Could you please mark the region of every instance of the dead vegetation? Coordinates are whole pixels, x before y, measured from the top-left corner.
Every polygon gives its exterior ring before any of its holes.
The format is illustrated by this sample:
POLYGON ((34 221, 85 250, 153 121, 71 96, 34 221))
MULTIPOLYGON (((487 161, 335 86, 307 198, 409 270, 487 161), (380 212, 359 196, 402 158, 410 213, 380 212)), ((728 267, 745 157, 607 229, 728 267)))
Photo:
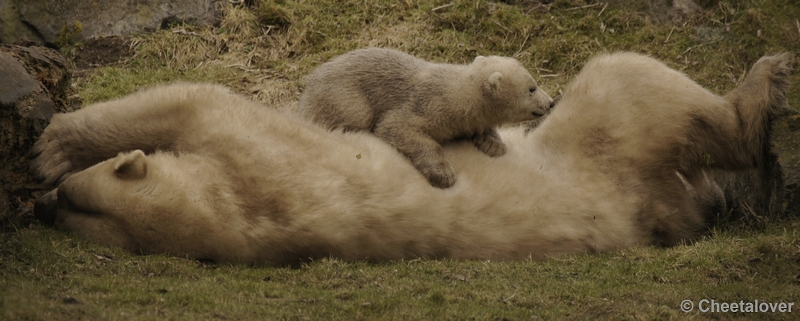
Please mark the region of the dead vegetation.
POLYGON ((701 1, 690 10, 658 4, 665 1, 602 2, 573 0, 547 1, 386 1, 376 0, 354 1, 262 1, 223 3, 225 14, 220 26, 205 28, 182 25, 150 34, 133 37, 129 43, 134 54, 119 67, 129 71, 132 76, 116 81, 120 90, 97 90, 96 82, 112 81, 103 77, 108 70, 99 72, 81 80, 85 101, 92 102, 124 94, 142 85, 176 79, 211 81, 226 84, 271 106, 291 108, 302 87, 301 77, 321 63, 346 51, 369 46, 393 47, 432 61, 459 63, 468 63, 477 55, 495 54, 515 57, 541 79, 545 89, 555 94, 575 74, 589 57, 599 52, 631 50, 650 54, 689 74, 701 84, 719 91, 727 90, 742 78, 748 66, 765 53, 800 49, 800 24, 790 18, 798 9, 786 0, 776 0, 764 5, 756 1, 701 1), (681 20, 662 19, 679 14, 681 20), (771 19, 776 14, 785 19, 771 19))

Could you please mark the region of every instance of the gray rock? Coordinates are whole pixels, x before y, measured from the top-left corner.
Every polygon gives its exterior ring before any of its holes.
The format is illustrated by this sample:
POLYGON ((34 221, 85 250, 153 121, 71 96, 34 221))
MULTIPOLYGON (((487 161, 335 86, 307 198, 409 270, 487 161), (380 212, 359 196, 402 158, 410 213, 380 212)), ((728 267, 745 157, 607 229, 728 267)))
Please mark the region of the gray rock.
POLYGON ((47 125, 54 113, 71 111, 80 104, 70 85, 70 71, 66 60, 55 50, 43 47, 28 47, 13 45, 0 45, 0 156, 3 165, 0 169, 0 219, 4 219, 15 215, 19 216, 32 211, 32 200, 42 192, 28 177, 25 156, 32 145, 47 125))
POLYGON ((0 52, 0 75, 4 75, 0 80, 0 106, 4 107, 13 105, 18 100, 34 91, 39 85, 38 81, 31 75, 27 71, 23 65, 14 57, 4 52, 0 52))
MULTIPOLYGON (((76 0, 71 1, 55 0, 0 0, 0 10, 7 8, 0 16, 11 16, 2 20, 4 30, 20 30, 19 23, 14 22, 12 9, 15 5, 22 26, 31 26, 42 41, 48 44, 64 44, 65 39, 75 43, 94 37, 126 35, 157 30, 173 22, 183 22, 201 25, 211 25, 219 23, 219 13, 217 9, 217 0, 150 0, 116 1, 76 0)), ((4 36, 0 40, 8 43, 14 40, 4 36)))
POLYGON ((22 22, 17 6, 15 5, 16 0, 0 0, 0 43, 13 43, 21 40, 26 39, 40 45, 44 45, 44 39, 30 26, 22 22))

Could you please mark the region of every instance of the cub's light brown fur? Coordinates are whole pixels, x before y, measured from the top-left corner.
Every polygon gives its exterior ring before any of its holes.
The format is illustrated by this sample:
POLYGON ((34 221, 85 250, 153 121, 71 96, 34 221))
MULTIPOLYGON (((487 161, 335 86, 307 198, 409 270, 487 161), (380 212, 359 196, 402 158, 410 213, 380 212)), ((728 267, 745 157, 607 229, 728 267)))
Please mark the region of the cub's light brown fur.
POLYGON ((304 120, 259 106, 218 86, 179 84, 158 87, 55 117, 33 149, 31 169, 49 183, 60 182, 57 189, 36 202, 36 216, 90 239, 142 253, 160 253, 233 262, 294 263, 304 259, 330 256, 346 259, 389 260, 414 257, 506 260, 572 253, 602 251, 647 244, 671 245, 696 238, 706 215, 719 201, 719 188, 705 174, 706 170, 753 168, 761 161, 770 112, 785 105, 784 95, 793 57, 785 54, 759 59, 741 85, 722 98, 709 92, 679 73, 650 58, 628 52, 593 58, 567 89, 559 107, 534 131, 526 135, 523 128, 504 129, 500 132, 509 149, 505 157, 489 158, 464 141, 444 144, 445 155, 459 168, 459 181, 449 189, 432 188, 396 149, 370 134, 330 132, 304 120))
POLYGON ((455 169, 445 158, 440 144, 453 138, 470 136, 478 149, 492 157, 505 155, 506 147, 495 130, 496 125, 536 119, 546 114, 553 105, 553 101, 537 84, 528 71, 516 59, 496 56, 478 56, 471 65, 438 64, 425 61, 393 49, 369 48, 353 51, 338 57, 318 68, 306 78, 306 88, 301 96, 298 108, 306 117, 327 128, 349 131, 371 131, 408 156, 414 166, 436 187, 447 188, 455 183, 455 169))

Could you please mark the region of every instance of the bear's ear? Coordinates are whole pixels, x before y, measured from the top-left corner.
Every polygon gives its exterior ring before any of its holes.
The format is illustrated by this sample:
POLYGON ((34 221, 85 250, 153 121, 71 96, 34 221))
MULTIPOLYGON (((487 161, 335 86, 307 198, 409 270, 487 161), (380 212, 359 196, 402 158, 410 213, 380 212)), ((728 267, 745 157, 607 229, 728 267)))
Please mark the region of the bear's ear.
POLYGON ((479 63, 485 61, 486 57, 482 56, 478 55, 480 56, 478 56, 474 59, 473 63, 479 63))
POLYGON ((120 153, 114 163, 114 170, 117 177, 121 179, 142 179, 146 174, 146 158, 144 153, 140 150, 136 150, 127 154, 120 153))
POLYGON ((501 85, 501 81, 503 77, 502 73, 498 72, 495 72, 490 75, 486 81, 485 85, 485 89, 489 91, 489 92, 493 92, 497 91, 500 87, 501 85))

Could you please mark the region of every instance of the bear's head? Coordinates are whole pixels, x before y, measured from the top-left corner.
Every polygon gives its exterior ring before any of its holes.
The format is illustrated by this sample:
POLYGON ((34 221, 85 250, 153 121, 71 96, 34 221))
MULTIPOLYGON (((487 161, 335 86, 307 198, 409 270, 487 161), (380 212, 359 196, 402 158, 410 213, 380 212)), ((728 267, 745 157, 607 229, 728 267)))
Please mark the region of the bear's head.
POLYGON ((484 95, 489 99, 504 122, 518 122, 537 119, 547 114, 555 104, 554 100, 543 90, 539 87, 537 83, 528 71, 520 62, 513 58, 496 56, 477 56, 473 62, 472 66, 482 81, 482 88, 484 95))
POLYGON ((168 253, 180 256, 200 253, 199 258, 218 259, 219 249, 214 245, 228 240, 221 240, 215 232, 216 219, 208 207, 207 202, 197 190, 192 188, 195 181, 186 181, 187 175, 203 176, 191 171, 194 166, 188 166, 178 155, 168 154, 145 155, 140 149, 129 153, 120 153, 117 157, 107 160, 68 177, 55 189, 37 200, 34 211, 37 218, 60 229, 76 232, 81 236, 105 245, 121 247, 130 251, 142 253, 168 253))

